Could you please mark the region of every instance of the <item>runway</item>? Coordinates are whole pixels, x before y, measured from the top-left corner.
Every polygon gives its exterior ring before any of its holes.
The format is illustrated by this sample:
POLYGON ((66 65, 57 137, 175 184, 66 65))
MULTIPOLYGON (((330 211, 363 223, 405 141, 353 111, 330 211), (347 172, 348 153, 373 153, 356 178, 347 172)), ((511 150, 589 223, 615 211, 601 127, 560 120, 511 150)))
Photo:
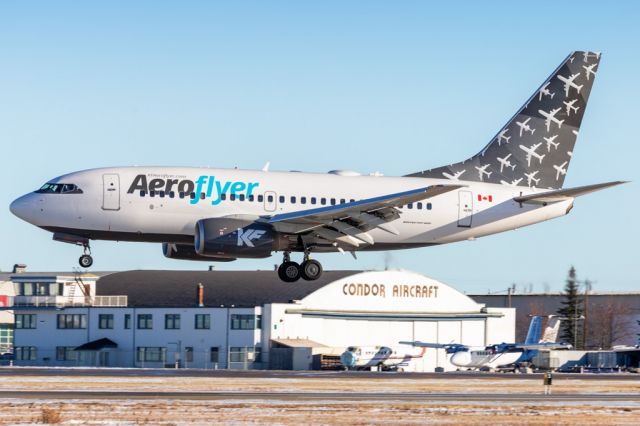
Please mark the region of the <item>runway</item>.
POLYGON ((371 402, 388 401, 425 402, 441 401, 452 402, 456 401, 475 402, 640 402, 640 394, 555 394, 549 395, 526 393, 484 393, 480 394, 460 393, 385 393, 321 392, 161 392, 97 391, 0 391, 0 399, 68 400, 231 400, 289 401, 352 401, 357 402, 364 401, 371 402))
MULTIPOLYGON (((307 378, 330 379, 334 378, 349 379, 406 379, 410 380, 423 379, 450 379, 454 380, 498 378, 508 380, 541 380, 542 373, 522 374, 469 371, 438 373, 415 373, 352 371, 293 371, 271 370, 216 370, 194 369, 143 369, 129 368, 125 369, 107 368, 61 368, 17 367, 0 367, 0 376, 52 376, 71 377, 78 376, 111 377, 186 377, 239 378, 307 378)), ((558 381, 567 380, 591 380, 640 381, 640 375, 627 373, 622 374, 610 373, 588 373, 584 374, 570 373, 554 373, 554 380, 558 381)))

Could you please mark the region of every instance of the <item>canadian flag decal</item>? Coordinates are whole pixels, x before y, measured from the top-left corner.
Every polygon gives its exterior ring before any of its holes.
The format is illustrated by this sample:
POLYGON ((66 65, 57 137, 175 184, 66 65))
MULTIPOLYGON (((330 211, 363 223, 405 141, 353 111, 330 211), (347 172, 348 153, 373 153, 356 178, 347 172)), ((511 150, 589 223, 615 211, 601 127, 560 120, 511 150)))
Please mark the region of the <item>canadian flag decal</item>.
POLYGON ((487 201, 492 202, 493 200, 492 195, 486 195, 478 194, 478 201, 487 201))

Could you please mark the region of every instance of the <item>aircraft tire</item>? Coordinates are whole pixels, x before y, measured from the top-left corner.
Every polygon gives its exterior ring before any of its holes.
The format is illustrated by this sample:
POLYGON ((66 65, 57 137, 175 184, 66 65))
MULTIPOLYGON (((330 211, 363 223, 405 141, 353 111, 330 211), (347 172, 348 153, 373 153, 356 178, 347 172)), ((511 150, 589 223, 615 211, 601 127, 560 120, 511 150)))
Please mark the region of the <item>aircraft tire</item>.
POLYGON ((311 281, 316 280, 323 274, 323 269, 321 265, 318 261, 310 259, 303 262, 300 268, 301 270, 301 275, 304 280, 311 281))
POLYGON ((278 269, 278 275, 281 280, 287 282, 295 282, 300 278, 301 274, 301 270, 300 265, 295 262, 288 261, 290 262, 283 262, 278 269))
POLYGON ((84 268, 88 268, 92 266, 93 262, 92 256, 84 254, 86 255, 82 255, 79 259, 79 265, 84 268))

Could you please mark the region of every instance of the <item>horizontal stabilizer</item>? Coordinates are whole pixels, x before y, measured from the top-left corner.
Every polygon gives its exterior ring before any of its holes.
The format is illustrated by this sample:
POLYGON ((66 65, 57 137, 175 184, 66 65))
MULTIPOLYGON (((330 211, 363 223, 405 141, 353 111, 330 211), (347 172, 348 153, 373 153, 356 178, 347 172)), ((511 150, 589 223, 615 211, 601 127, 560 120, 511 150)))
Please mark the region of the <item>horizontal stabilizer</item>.
POLYGON ((521 203, 542 204, 552 203, 562 201, 579 196, 628 182, 624 181, 613 181, 615 182, 610 182, 584 186, 573 188, 554 190, 546 192, 516 197, 514 197, 514 201, 521 203))

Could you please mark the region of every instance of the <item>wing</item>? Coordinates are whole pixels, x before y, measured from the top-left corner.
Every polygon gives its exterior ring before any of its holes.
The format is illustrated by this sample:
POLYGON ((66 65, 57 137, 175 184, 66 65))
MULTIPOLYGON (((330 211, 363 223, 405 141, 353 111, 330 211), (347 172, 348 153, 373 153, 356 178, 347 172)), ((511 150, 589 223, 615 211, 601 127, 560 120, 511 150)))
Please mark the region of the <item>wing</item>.
POLYGON ((571 349, 573 345, 565 343, 561 343, 547 342, 549 343, 526 344, 518 344, 513 346, 514 348, 530 350, 543 349, 571 349))
POLYGON ((336 246, 343 245, 355 248, 363 244, 374 244, 374 240, 367 231, 378 228, 395 235, 400 234, 389 222, 398 219, 401 213, 398 208, 404 205, 427 199, 462 187, 465 185, 435 185, 402 192, 395 193, 347 203, 324 207, 279 214, 262 219, 267 223, 271 224, 277 231, 292 234, 313 234, 313 238, 319 238, 336 246))
POLYGON ((449 353, 453 353, 461 351, 465 351, 469 350, 469 346, 461 344, 455 343, 451 343, 445 344, 435 343, 416 341, 400 341, 399 344, 410 345, 416 347, 430 348, 439 349, 445 349, 449 353))

